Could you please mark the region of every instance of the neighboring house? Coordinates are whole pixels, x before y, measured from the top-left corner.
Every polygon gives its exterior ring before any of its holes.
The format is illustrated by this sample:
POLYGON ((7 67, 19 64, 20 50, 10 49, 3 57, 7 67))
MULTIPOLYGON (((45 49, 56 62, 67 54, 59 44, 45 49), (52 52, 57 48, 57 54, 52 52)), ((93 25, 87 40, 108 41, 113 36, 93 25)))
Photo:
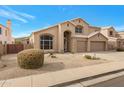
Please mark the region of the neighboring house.
POLYGON ((118 38, 117 42, 118 48, 123 48, 124 50, 124 31, 120 31, 122 32, 118 32, 118 38))
POLYGON ((0 25, 0 44, 10 44, 14 43, 14 38, 12 36, 11 21, 9 19, 7 22, 7 26, 5 26, 1 24, 0 25))
POLYGON ((62 23, 60 23, 56 25, 49 27, 45 29, 39 30, 35 32, 33 32, 29 38, 31 44, 37 49, 41 49, 45 51, 46 52, 51 52, 49 51, 56 52, 81 52, 98 51, 103 51, 108 50, 108 37, 101 33, 101 28, 99 27, 92 26, 90 25, 82 19, 81 18, 77 18, 69 21, 66 21, 62 23))
POLYGON ((124 50, 124 31, 118 32, 111 26, 107 27, 102 27, 101 29, 101 33, 107 37, 108 39, 108 50, 111 50, 119 48, 123 48, 124 50))
POLYGON ((118 47, 117 44, 117 40, 119 36, 118 37, 118 32, 116 32, 116 30, 111 26, 107 27, 101 27, 101 33, 108 38, 108 50, 112 50, 117 48, 118 47))
POLYGON ((15 38, 15 43, 18 44, 25 44, 23 45, 29 44, 29 37, 23 37, 19 38, 15 38))

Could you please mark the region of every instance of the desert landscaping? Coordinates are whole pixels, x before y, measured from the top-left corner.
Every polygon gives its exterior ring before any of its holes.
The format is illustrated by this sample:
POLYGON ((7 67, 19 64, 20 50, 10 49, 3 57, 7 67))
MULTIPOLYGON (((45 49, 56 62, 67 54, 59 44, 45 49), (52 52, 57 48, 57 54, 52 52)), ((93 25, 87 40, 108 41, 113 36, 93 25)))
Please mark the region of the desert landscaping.
MULTIPOLYGON (((99 64, 107 62, 111 62, 108 60, 102 59, 102 58, 98 60, 95 60, 87 59, 84 57, 84 53, 77 53, 73 54, 69 53, 64 53, 66 54, 54 54, 54 57, 52 57, 48 54, 45 54, 44 57, 44 63, 43 67, 36 69, 23 69, 18 66, 17 59, 17 54, 6 55, 2 57, 0 72, 0 80, 2 80, 14 78, 27 76, 35 74, 39 74, 46 73, 54 71, 57 71, 65 69, 77 68, 80 67, 92 65, 99 64)), ((95 53, 92 53, 92 57, 94 54, 95 53)))

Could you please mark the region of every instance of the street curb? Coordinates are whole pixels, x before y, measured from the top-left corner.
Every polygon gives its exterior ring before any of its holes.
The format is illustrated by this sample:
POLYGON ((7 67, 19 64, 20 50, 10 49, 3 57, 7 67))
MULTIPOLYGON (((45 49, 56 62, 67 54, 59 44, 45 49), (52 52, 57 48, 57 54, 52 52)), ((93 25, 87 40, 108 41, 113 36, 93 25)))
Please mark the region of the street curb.
POLYGON ((65 83, 58 84, 51 86, 48 87, 62 87, 70 85, 75 83, 80 82, 81 85, 85 87, 87 87, 98 83, 113 79, 124 75, 124 69, 120 69, 120 70, 113 71, 105 73, 104 73, 97 75, 92 76, 84 78, 83 78, 76 80, 68 82, 63 82, 65 83))
POLYGON ((101 77, 87 81, 81 82, 79 82, 83 85, 81 86, 88 87, 89 87, 96 84, 106 81, 120 77, 124 75, 124 72, 122 72, 114 74, 101 77))

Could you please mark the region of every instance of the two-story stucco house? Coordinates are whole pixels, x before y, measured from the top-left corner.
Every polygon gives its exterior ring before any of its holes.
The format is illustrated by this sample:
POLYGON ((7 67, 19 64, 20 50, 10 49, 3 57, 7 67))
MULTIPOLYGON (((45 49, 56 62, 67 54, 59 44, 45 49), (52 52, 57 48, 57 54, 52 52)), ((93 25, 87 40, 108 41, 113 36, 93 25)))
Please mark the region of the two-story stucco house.
POLYGON ((105 35, 101 33, 101 27, 98 27, 92 26, 82 19, 81 18, 77 18, 75 19, 74 19, 60 23, 56 25, 40 30, 36 31, 32 33, 29 39, 31 44, 37 49, 41 49, 45 51, 45 52, 49 51, 48 52, 52 51, 53 52, 81 52, 98 51, 103 51, 108 50, 108 39, 105 35))
POLYGON ((9 19, 7 22, 7 26, 5 26, 1 24, 0 25, 0 43, 3 44, 10 44, 14 43, 14 38, 12 36, 11 21, 9 19))

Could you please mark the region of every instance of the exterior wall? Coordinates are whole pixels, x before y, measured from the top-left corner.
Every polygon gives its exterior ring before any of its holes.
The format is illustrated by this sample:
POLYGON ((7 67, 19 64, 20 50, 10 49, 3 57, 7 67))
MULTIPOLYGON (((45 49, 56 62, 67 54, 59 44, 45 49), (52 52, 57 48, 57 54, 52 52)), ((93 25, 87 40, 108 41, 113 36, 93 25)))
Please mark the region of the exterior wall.
POLYGON ((124 49, 124 39, 118 39, 117 42, 117 48, 119 48, 124 49))
POLYGON ((101 33, 108 38, 108 30, 107 29, 103 29, 102 28, 101 33))
POLYGON ((117 48, 121 48, 124 49, 124 32, 118 32, 119 38, 117 40, 117 48))
POLYGON ((103 29, 102 28, 101 33, 107 37, 108 39, 108 50, 113 50, 117 48, 117 38, 118 40, 117 32, 111 27, 112 28, 103 29), (110 35, 110 31, 113 31, 113 35, 110 35))
POLYGON ((108 36, 111 37, 116 37, 117 32, 113 29, 111 27, 108 31, 108 36), (110 31, 114 32, 112 33, 114 34, 110 35, 110 31))
POLYGON ((108 43, 108 48, 109 50, 113 50, 117 48, 117 38, 109 38, 108 43))
POLYGON ((7 53, 7 49, 6 45, 4 45, 0 44, 0 54, 4 55, 5 54, 7 53))
POLYGON ((12 38, 11 31, 12 30, 8 28, 3 26, 4 25, 0 25, 0 26, 2 30, 2 34, 0 34, 0 42, 2 42, 2 44, 10 44, 14 43, 15 39, 14 41, 14 38, 12 38))
POLYGON ((34 36, 32 37, 34 42, 34 48, 39 49, 40 49, 40 36, 44 35, 48 35, 46 34, 51 35, 53 36, 53 49, 51 50, 43 50, 47 52, 48 51, 58 52, 58 26, 53 26, 55 27, 52 27, 48 29, 34 33, 34 36), (33 39, 33 37, 34 37, 34 38, 33 39))
POLYGON ((124 39, 124 32, 118 32, 119 38, 124 39))
POLYGON ((80 19, 75 20, 72 21, 75 25, 79 25, 83 27, 83 33, 74 33, 78 35, 79 34, 80 36, 80 34, 84 35, 88 35, 93 32, 98 31, 101 29, 99 28, 89 26, 89 24, 88 24, 82 20, 80 19))
MULTIPOLYGON (((71 34, 71 37, 75 35, 75 26, 72 24, 68 22, 67 22, 65 23, 64 23, 60 25, 59 26, 59 39, 61 44, 60 44, 58 48, 59 48, 59 52, 64 52, 64 32, 67 31, 71 34), (69 25, 69 26, 66 25, 70 24, 69 25)), ((73 44, 71 42, 74 42, 70 39, 70 43, 73 44)), ((72 47, 71 49, 72 46, 70 45, 71 50, 70 48, 71 51, 72 47)), ((58 40, 58 42, 59 42, 59 41, 58 40)))
POLYGON ((4 49, 4 47, 1 43, 0 46, 0 56, 2 54, 3 56, 4 51, 3 47, 4 49))
POLYGON ((100 31, 102 29, 95 27, 89 27, 89 33, 88 34, 92 33, 93 32, 100 31))
POLYGON ((116 39, 117 35, 117 32, 111 27, 109 28, 105 28, 101 30, 101 33, 107 37, 109 38, 110 37, 115 37, 116 39), (112 33, 114 34, 110 35, 110 31, 114 32, 112 33))
MULTIPOLYGON (((0 42, 1 40, 2 44, 5 44, 5 40, 7 43, 8 39, 9 38, 7 38, 5 33, 6 29, 6 28, 1 25, 0 26, 0 27, 2 31, 2 33, 0 35, 0 42)), ((8 32, 8 31, 7 30, 7 32, 8 32)))

